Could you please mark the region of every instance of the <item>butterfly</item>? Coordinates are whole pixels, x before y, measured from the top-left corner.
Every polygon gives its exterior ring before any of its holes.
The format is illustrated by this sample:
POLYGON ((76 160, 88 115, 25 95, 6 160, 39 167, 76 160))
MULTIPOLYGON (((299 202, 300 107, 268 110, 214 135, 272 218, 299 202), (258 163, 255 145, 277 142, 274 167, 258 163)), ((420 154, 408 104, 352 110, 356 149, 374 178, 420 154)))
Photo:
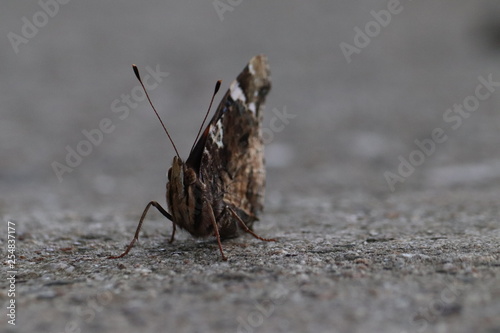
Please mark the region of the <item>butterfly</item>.
MULTIPOLYGON (((237 237, 243 231, 263 241, 275 241, 275 239, 262 238, 253 232, 253 226, 263 208, 265 180, 264 148, 261 128, 262 124, 265 99, 271 87, 270 75, 267 57, 263 55, 257 55, 251 59, 244 69, 231 84, 205 129, 201 131, 209 113, 210 107, 203 121, 188 158, 183 162, 170 135, 146 93, 148 99, 170 140, 176 153, 173 159, 172 165, 167 174, 166 198, 168 212, 156 201, 149 202, 145 208, 138 224, 134 238, 121 255, 109 257, 116 259, 127 255, 138 239, 140 230, 149 209, 151 205, 171 221, 174 228, 169 242, 173 242, 177 227, 187 231, 196 238, 215 236, 223 260, 227 260, 220 240, 237 237)), ((137 78, 145 90, 137 66, 133 66, 137 78)), ((211 106, 222 81, 218 81, 210 105, 211 106)))

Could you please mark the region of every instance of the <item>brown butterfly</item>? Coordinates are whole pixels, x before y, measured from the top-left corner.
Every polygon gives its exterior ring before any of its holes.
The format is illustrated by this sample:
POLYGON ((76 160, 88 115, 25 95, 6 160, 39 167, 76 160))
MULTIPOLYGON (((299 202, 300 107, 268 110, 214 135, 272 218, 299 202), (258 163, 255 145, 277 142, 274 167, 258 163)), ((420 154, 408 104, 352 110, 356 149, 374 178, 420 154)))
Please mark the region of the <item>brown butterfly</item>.
MULTIPOLYGON (((176 226, 186 230, 195 237, 216 236, 222 259, 227 260, 222 248, 221 239, 238 237, 240 229, 263 241, 276 241, 258 236, 252 231, 253 225, 263 208, 265 179, 264 150, 261 128, 265 99, 271 87, 267 58, 263 55, 257 55, 250 60, 248 64, 233 82, 221 101, 213 117, 201 135, 200 134, 209 111, 203 121, 188 158, 185 162, 181 159, 177 150, 157 111, 153 108, 174 147, 176 154, 173 159, 172 167, 168 171, 168 177, 166 198, 169 213, 156 201, 149 202, 140 219, 134 238, 122 254, 111 258, 120 258, 126 255, 138 239, 141 226, 150 207, 154 206, 168 219, 174 224, 170 242, 174 241, 176 226)), ((134 71, 145 91, 137 66, 133 65, 134 71)), ((210 105, 222 82, 218 80, 210 105)))

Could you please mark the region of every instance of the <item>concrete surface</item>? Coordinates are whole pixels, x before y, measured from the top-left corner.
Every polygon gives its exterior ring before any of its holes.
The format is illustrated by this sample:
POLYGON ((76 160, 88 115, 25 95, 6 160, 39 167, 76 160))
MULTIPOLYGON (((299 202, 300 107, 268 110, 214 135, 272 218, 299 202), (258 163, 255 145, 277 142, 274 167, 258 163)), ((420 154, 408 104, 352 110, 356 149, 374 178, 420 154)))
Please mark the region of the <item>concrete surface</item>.
POLYGON ((500 332, 500 135, 500 86, 500 8, 495 1, 400 1, 333 2, 329 1, 219 2, 219 14, 211 1, 94 3, 72 2, 42 9, 39 3, 8 2, 1 5, 0 91, 1 109, 0 212, 4 226, 1 239, 5 278, 0 282, 3 332, 500 332), (173 244, 166 243, 172 226, 156 212, 148 217, 138 245, 125 259, 111 261, 105 257, 121 252, 132 236, 138 219, 148 200, 164 201, 165 174, 174 153, 147 103, 136 99, 127 108, 122 95, 139 96, 130 65, 135 62, 146 75, 148 68, 168 72, 150 92, 182 155, 187 154, 209 101, 215 80, 223 79, 223 90, 253 55, 265 52, 269 58, 273 81, 264 126, 268 129, 277 117, 283 126, 273 130, 267 146, 268 181, 265 213, 254 229, 262 236, 279 238, 277 243, 264 243, 246 236, 223 243, 229 262, 222 262, 214 239, 196 240, 181 232, 173 244), (16 223, 16 297, 9 296, 7 221, 16 223), (93 133, 96 128, 108 128, 96 144, 86 147, 84 130, 93 133), (87 148, 88 154, 67 165, 67 151, 87 148), (16 301, 16 326, 8 324, 7 307, 12 298, 16 301), (55 161, 72 170, 57 177, 52 168, 55 161), (347 44, 360 46, 348 60, 341 50, 347 44), (26 40, 15 48, 9 40, 24 33, 26 40), (40 25, 36 32, 23 27, 27 21, 40 25), (369 30, 370 40, 360 36, 356 27, 369 30), (283 121, 283 112, 297 116, 283 121))

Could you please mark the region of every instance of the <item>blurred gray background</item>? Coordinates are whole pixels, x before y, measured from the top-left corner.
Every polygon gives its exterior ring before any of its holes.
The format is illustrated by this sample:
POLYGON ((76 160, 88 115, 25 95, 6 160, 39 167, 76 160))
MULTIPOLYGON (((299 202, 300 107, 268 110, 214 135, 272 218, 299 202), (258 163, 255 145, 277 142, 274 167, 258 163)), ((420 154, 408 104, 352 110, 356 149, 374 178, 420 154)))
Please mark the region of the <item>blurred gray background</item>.
MULTIPOLYGON (((121 231, 128 236, 147 201, 165 202, 165 174, 175 153, 148 103, 140 100, 124 120, 112 110, 114 101, 138 86, 130 65, 135 62, 145 76, 148 66, 169 73, 150 94, 182 156, 186 158, 209 102, 215 81, 222 78, 224 91, 253 55, 263 53, 269 57, 273 86, 266 104, 264 127, 269 128, 275 109, 296 116, 269 140, 266 155, 268 166, 267 205, 269 213, 286 212, 285 207, 305 207, 325 217, 330 213, 323 207, 354 207, 364 212, 377 206, 376 201, 410 197, 402 206, 411 211, 444 195, 446 204, 454 205, 453 193, 457 191, 460 203, 468 203, 467 193, 488 207, 497 201, 500 185, 500 86, 454 129, 442 118, 446 111, 475 93, 480 77, 500 82, 500 5, 494 0, 458 1, 401 1, 386 27, 376 24, 368 43, 347 59, 340 45, 355 45, 356 27, 362 30, 376 20, 371 12, 387 11, 389 1, 232 1, 185 1, 174 2, 158 1, 72 1, 47 8, 54 15, 40 14, 44 9, 36 2, 7 1, 0 4, 0 91, 1 109, 0 212, 4 219, 18 220, 20 232, 60 229, 70 220, 78 230, 86 230, 80 216, 91 222, 122 224, 109 216, 122 216, 128 221, 121 231), (397 173, 401 155, 406 160, 417 147, 414 141, 430 139, 435 128, 442 128, 448 138, 402 182, 398 182, 393 193, 383 174, 387 172, 397 173), (82 131, 96 129, 103 118, 109 118, 114 126, 78 165, 58 179, 51 165, 55 162, 66 164, 67 146, 74 150, 85 137, 82 131), (26 26, 28 22, 40 25, 36 32, 26 26)), ((299 230, 285 215, 273 230, 299 230)), ((125 238, 107 240, 119 247, 125 243, 125 238)), ((156 229, 169 233, 161 221, 156 229)), ((497 220, 498 205, 490 219, 497 220)))
POLYGON ((499 54, 500 48, 499 6, 493 1, 436 1, 401 1, 399 13, 348 63, 339 45, 343 42, 354 46, 355 29, 375 20, 369 11, 387 10, 387 1, 336 3, 324 1, 300 2, 242 2, 219 15, 211 1, 185 1, 175 4, 156 1, 138 4, 132 2, 106 3, 83 3, 74 1, 60 7, 28 42, 17 45, 17 55, 7 36, 10 31, 22 37, 23 16, 33 23, 33 15, 42 9, 37 3, 8 2, 2 5, 1 22, 3 37, 0 52, 2 118, 0 131, 2 147, 1 173, 3 210, 9 211, 23 201, 43 205, 63 204, 74 209, 87 204, 136 206, 139 210, 150 199, 163 200, 165 175, 173 156, 173 150, 149 106, 143 101, 123 120, 111 108, 112 102, 123 94, 129 94, 137 84, 130 65, 135 62, 145 75, 147 66, 170 73, 150 94, 183 156, 187 155, 208 104, 215 80, 222 79, 224 90, 252 56, 261 53, 268 54, 274 86, 267 102, 267 128, 274 108, 297 116, 268 144, 269 179, 268 193, 295 191, 312 192, 319 191, 330 196, 342 196, 342 189, 358 189, 383 194, 391 191, 384 177, 384 171, 397 172, 399 154, 406 158, 416 147, 413 140, 429 138, 434 127, 443 127, 449 137, 405 182, 396 184, 397 191, 436 187, 463 186, 491 186, 499 181, 499 115, 500 93, 494 92, 456 131, 443 121, 445 111, 473 93, 480 75, 500 80, 499 54), (66 146, 73 148, 85 137, 81 131, 96 129, 103 118, 110 118, 115 127, 71 173, 64 173, 61 183, 50 166, 53 161, 65 164, 66 146))

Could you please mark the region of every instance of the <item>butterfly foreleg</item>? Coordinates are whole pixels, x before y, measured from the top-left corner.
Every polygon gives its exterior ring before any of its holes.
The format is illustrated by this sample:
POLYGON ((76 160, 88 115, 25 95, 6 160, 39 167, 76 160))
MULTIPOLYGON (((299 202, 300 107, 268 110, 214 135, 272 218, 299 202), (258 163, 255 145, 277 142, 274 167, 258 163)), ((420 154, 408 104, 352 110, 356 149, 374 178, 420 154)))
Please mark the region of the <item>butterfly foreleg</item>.
POLYGON ((248 227, 235 211, 231 208, 232 207, 227 206, 224 208, 227 210, 235 217, 239 224, 242 229, 246 232, 250 234, 256 238, 263 241, 276 241, 276 239, 270 239, 261 237, 256 234, 249 228, 248 227))
POLYGON ((221 241, 219 230, 212 206, 208 203, 207 204, 207 209, 209 216, 211 222, 214 230, 215 236, 217 240, 220 252, 223 260, 227 262, 227 258, 224 254, 222 246, 221 241))
POLYGON ((150 207, 153 206, 168 219, 173 222, 173 230, 170 241, 172 243, 176 229, 176 225, 173 221, 172 217, 157 201, 152 201, 148 203, 143 212, 137 227, 134 237, 126 249, 121 255, 117 256, 111 256, 107 259, 116 259, 121 258, 128 254, 132 248, 139 237, 139 233, 141 229, 146 215, 150 207))

